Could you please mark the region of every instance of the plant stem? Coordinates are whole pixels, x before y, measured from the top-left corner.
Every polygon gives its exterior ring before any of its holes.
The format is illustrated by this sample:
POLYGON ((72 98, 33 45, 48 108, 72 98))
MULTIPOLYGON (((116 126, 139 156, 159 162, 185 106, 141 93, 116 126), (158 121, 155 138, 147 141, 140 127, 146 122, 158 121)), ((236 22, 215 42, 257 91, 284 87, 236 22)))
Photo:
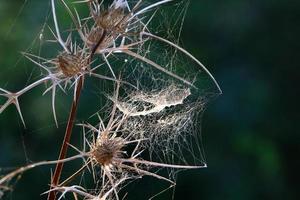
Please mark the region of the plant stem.
MULTIPOLYGON (((75 97, 72 104, 66 129, 64 138, 63 143, 61 147, 59 158, 59 160, 66 158, 67 152, 71 137, 76 115, 77 110, 80 96, 83 84, 83 76, 81 76, 77 85, 75 97)), ((55 186, 59 184, 59 182, 63 167, 64 163, 57 163, 53 177, 51 183, 51 190, 55 186)), ((48 200, 55 200, 56 196, 56 191, 50 191, 48 195, 48 200)))
MULTIPOLYGON (((83 74, 80 78, 76 88, 75 100, 73 100, 67 126, 66 129, 65 135, 61 149, 59 157, 59 160, 63 160, 66 156, 70 141, 75 120, 77 108, 78 108, 78 104, 83 84, 83 74)), ((52 190, 55 186, 59 185, 59 181, 62 171, 63 167, 63 163, 58 163, 55 170, 51 184, 50 191, 48 196, 48 200, 55 200, 56 198, 56 191, 52 190)), ((93 56, 95 55, 96 51, 106 36, 107 32, 108 31, 104 30, 102 35, 99 40, 92 49, 91 52, 89 60, 89 64, 93 63, 92 62, 93 56)))

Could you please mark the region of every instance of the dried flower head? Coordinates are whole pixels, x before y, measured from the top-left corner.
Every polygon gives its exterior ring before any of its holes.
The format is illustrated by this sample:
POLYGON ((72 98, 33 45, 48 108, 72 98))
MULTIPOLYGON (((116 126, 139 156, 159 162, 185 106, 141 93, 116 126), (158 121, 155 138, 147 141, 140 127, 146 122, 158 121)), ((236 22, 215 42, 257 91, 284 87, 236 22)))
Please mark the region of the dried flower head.
POLYGON ((62 72, 64 76, 69 77, 73 77, 76 75, 81 73, 87 69, 89 65, 89 57, 81 54, 80 53, 74 54, 69 54, 65 52, 63 52, 59 54, 57 58, 57 68, 62 72))
POLYGON ((94 145, 93 145, 90 153, 92 158, 100 165, 103 166, 108 166, 113 165, 114 160, 115 160, 122 157, 122 149, 124 146, 124 141, 122 138, 114 137, 108 138, 107 136, 103 137, 103 132, 100 137, 100 139, 99 137, 94 145))
POLYGON ((103 12, 99 12, 98 9, 96 12, 92 10, 93 17, 97 26, 101 28, 110 32, 120 33, 121 34, 125 32, 128 24, 127 19, 128 21, 129 16, 126 12, 126 4, 118 4, 118 2, 114 2, 107 10, 103 12))

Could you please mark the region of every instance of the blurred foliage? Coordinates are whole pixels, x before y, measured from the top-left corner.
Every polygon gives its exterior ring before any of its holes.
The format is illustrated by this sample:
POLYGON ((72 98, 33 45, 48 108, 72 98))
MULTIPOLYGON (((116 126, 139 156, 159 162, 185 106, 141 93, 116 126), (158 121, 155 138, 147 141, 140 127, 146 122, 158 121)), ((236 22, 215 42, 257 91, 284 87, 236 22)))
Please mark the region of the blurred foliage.
MULTIPOLYGON (((174 199, 206 199, 211 200, 228 199, 233 200, 274 199, 299 199, 299 146, 300 136, 295 126, 299 118, 298 101, 299 89, 296 83, 299 78, 298 60, 300 45, 298 38, 300 34, 300 0, 229 0, 225 1, 213 0, 191 0, 183 29, 182 40, 183 46, 190 51, 208 67, 222 87, 224 94, 210 104, 203 118, 203 139, 208 165, 207 169, 187 171, 179 174, 174 199)), ((23 128, 13 106, 0 115, 0 167, 20 166, 31 161, 56 159, 63 134, 64 122, 56 129, 52 118, 49 98, 40 98, 40 90, 36 89, 21 99, 28 128, 23 128)), ((33 65, 20 56, 20 52, 26 50, 38 36, 50 11, 49 1, 29 0, 0 0, 0 87, 11 89, 20 88, 34 78, 38 71, 32 72, 33 65)), ((39 194, 47 190, 50 176, 49 168, 45 167, 26 173, 17 183, 14 191, 8 196, 12 199, 40 199, 39 194)), ((139 199, 143 191, 155 190, 155 186, 147 182, 134 185, 131 190, 136 194, 127 199, 139 199)), ((70 101, 61 99, 58 103, 58 113, 67 113, 70 101)), ((85 95, 81 102, 94 102, 98 106, 104 104, 93 95, 85 95)), ((89 117, 80 108, 79 115, 83 119, 89 117)), ((66 115, 60 114, 59 119, 67 119, 66 115)), ((156 199, 168 199, 162 195, 156 199)), ((39 46, 37 39, 34 44, 39 46)), ((94 86, 98 91, 100 86, 94 86)))

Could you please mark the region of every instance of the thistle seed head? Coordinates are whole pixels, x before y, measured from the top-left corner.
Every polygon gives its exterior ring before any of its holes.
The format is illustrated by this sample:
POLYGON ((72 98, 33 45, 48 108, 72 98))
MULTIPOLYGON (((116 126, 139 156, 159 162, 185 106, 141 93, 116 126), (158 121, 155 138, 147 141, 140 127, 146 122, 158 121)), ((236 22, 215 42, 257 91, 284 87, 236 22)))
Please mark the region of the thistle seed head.
POLYGON ((104 29, 110 32, 123 33, 125 30, 127 26, 127 20, 128 16, 125 12, 123 8, 119 7, 120 8, 112 8, 100 14, 95 20, 97 25, 103 29, 104 29))
POLYGON ((63 73, 64 76, 69 77, 75 76, 77 74, 88 67, 88 57, 85 57, 77 53, 78 54, 69 54, 65 52, 63 52, 57 56, 57 67, 59 71, 63 73))
POLYGON ((125 3, 122 1, 116 1, 107 10, 103 11, 97 10, 95 11, 91 10, 93 17, 95 24, 86 34, 87 43, 89 47, 94 48, 95 44, 96 44, 100 41, 97 49, 105 49, 109 47, 114 44, 119 35, 121 35, 125 33, 128 26, 128 19, 130 18, 130 14, 125 11, 125 6, 121 6, 125 3))
POLYGON ((94 146, 91 151, 91 156, 98 164, 102 166, 106 166, 112 164, 113 164, 113 159, 116 158, 120 158, 122 153, 122 151, 121 151, 124 145, 124 140, 120 138, 116 137, 117 138, 99 138, 94 146))

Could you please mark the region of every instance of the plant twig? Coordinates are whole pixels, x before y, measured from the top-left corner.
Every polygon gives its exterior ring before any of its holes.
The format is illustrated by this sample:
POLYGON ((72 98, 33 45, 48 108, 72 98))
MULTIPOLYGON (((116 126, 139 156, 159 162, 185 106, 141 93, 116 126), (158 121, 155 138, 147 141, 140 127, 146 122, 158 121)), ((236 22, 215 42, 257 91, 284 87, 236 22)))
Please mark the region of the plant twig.
MULTIPOLYGON (((64 159, 66 156, 70 141, 75 120, 77 108, 78 108, 78 104, 83 84, 83 82, 84 76, 81 76, 77 85, 75 89, 76 92, 75 97, 72 104, 68 122, 66 129, 65 135, 61 149, 59 157, 59 160, 64 159)), ((50 191, 48 195, 48 200, 55 200, 56 198, 56 191, 51 189, 56 186, 59 185, 59 181, 62 171, 63 167, 63 163, 58 163, 55 170, 52 181, 51 182, 51 186, 50 191)), ((106 35, 106 30, 104 30, 104 32, 99 40, 96 44, 91 51, 89 62, 89 64, 92 63, 93 56, 94 56, 97 49, 103 41, 106 35)))
MULTIPOLYGON (((75 98, 73 101, 70 112, 68 121, 62 146, 60 151, 59 160, 61 160, 65 158, 67 154, 67 152, 71 137, 76 115, 77 110, 80 96, 83 84, 83 76, 81 76, 77 85, 76 91, 75 98)), ((62 172, 63 166, 64 163, 57 163, 51 184, 51 189, 53 189, 53 186, 55 186, 59 184, 60 177, 62 172)), ((56 191, 52 190, 50 193, 49 191, 48 200, 55 200, 56 195, 56 191)))

